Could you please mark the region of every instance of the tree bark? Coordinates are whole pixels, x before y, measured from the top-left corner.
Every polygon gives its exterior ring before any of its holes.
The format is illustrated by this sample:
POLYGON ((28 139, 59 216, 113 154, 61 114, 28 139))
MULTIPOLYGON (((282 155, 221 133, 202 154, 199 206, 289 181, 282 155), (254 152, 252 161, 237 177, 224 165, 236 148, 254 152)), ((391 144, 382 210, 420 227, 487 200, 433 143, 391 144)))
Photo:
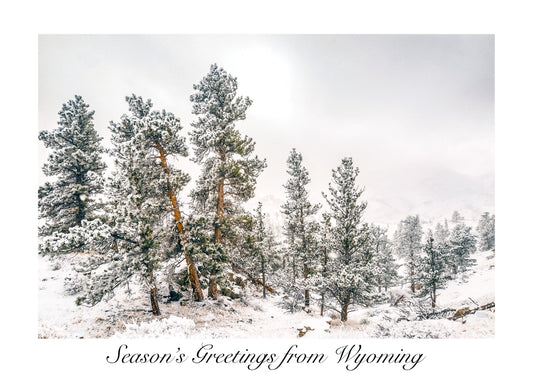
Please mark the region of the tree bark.
POLYGON ((216 300, 218 296, 217 283, 216 277, 212 276, 211 276, 209 280, 208 293, 208 297, 216 300))
POLYGON ((217 192, 217 205, 216 214, 218 219, 215 228, 215 243, 219 244, 222 240, 221 231, 221 224, 223 220, 224 193, 224 178, 219 180, 217 192))
MULTIPOLYGON (((174 217, 182 244, 184 256, 188 267, 189 279, 193 293, 193 301, 203 301, 203 295, 200 284, 197 270, 194 263, 185 249, 186 238, 184 229, 181 220, 181 214, 174 189, 169 186, 168 191, 168 195, 172 205, 174 217)), ((159 158, 165 174, 169 175, 170 171, 168 167, 163 148, 158 143, 156 147, 160 155, 159 158)))
MULTIPOLYGON (((310 304, 310 293, 308 288, 307 287, 304 291, 304 295, 305 301, 304 299, 304 304, 307 308, 310 304)), ((303 267, 304 273, 304 279, 308 279, 307 278, 309 274, 309 268, 307 264, 304 264, 304 269, 303 267)))
MULTIPOLYGON (((223 220, 224 191, 224 178, 219 180, 217 188, 217 207, 216 212, 217 218, 217 222, 215 225, 214 236, 214 240, 215 244, 220 244, 222 241, 221 228, 221 224, 223 220)), ((217 284, 217 279, 214 275, 209 278, 208 297, 213 299, 217 299, 218 295, 217 284)))
POLYGON ((350 301, 350 297, 349 297, 343 302, 341 312, 341 321, 343 322, 347 321, 348 317, 348 309, 350 301))
POLYGON ((157 291, 156 287, 152 287, 150 291, 150 295, 152 310, 153 314, 157 316, 161 315, 161 314, 157 298, 157 291))

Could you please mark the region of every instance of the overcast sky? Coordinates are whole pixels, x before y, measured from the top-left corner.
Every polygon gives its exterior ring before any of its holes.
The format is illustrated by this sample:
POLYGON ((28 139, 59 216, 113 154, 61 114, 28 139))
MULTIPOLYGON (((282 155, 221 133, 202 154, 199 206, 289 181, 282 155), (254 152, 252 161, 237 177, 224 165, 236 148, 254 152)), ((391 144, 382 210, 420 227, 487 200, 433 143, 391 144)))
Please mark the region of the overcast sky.
MULTIPOLYGON (((238 123, 239 130, 255 139, 257 155, 267 159, 268 167, 261 176, 251 206, 262 200, 272 213, 285 200, 282 185, 287 181, 286 160, 292 147, 301 153, 312 178, 309 188, 313 202, 322 201, 321 192, 327 190, 333 168, 337 167, 344 156, 351 156, 360 169, 359 184, 365 188, 365 198, 368 202, 367 221, 393 225, 409 214, 419 214, 424 219, 450 217, 453 210, 460 210, 468 217, 476 217, 483 211, 494 212, 494 37, 486 35, 243 35, 107 36, 103 35, 49 36, 39 37, 39 129, 56 128, 61 105, 79 93, 95 112, 94 124, 109 146, 108 121, 117 120, 127 111, 125 96, 134 93, 152 100, 156 109, 164 108, 181 118, 185 133, 190 132, 192 85, 206 75, 212 63, 217 63, 238 79, 239 93, 254 100, 247 119, 238 123)), ((184 159, 182 166, 194 176, 197 167, 184 159)), ((40 152, 41 165, 47 155, 42 146, 40 152)), ((195 186, 192 180, 186 191, 195 186)))

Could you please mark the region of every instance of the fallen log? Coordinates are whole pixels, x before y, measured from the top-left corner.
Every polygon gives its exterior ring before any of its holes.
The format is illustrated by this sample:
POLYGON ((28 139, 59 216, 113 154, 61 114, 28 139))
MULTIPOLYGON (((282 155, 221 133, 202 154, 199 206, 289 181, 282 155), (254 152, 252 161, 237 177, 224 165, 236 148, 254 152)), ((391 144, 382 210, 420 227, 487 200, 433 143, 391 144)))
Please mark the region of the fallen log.
POLYGON ((484 305, 471 309, 468 307, 463 308, 456 310, 454 315, 448 319, 455 321, 462 318, 467 315, 472 314, 480 310, 485 310, 490 309, 495 307, 495 302, 491 302, 484 305))

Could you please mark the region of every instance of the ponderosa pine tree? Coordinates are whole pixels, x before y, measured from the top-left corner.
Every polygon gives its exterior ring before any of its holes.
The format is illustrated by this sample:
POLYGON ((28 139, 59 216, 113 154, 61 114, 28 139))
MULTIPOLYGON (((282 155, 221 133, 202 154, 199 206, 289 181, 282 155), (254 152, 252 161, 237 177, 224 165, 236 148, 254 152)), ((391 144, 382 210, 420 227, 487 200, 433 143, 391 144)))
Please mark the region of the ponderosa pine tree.
POLYGON ((417 216, 409 216, 404 220, 401 221, 394 235, 395 248, 398 255, 405 258, 408 269, 408 279, 409 277, 411 291, 414 293, 415 289, 416 269, 418 264, 418 260, 422 251, 422 237, 423 233, 418 214, 417 216))
POLYGON ((103 192, 104 180, 103 176, 106 166, 102 158, 104 150, 101 144, 102 139, 98 134, 93 123, 94 111, 89 110, 89 105, 85 103, 81 96, 76 95, 74 99, 64 104, 59 114, 58 128, 51 131, 44 130, 39 132, 39 139, 52 151, 43 167, 44 174, 55 179, 51 182, 47 182, 39 188, 38 195, 39 218, 43 219, 46 223, 39 227, 39 234, 44 242, 40 246, 40 252, 66 252, 75 251, 84 248, 84 239, 69 236, 71 228, 81 228, 83 223, 87 221, 91 222, 101 216, 102 202, 98 198, 103 192), (61 243, 60 240, 74 240, 74 243, 61 243), (48 245, 48 239, 56 240, 48 245), (54 244, 55 248, 49 246, 54 244))
POLYGON ((480 251, 484 251, 491 250, 495 248, 495 215, 490 215, 489 212, 484 212, 481 217, 477 226, 478 241, 479 249, 480 251))
MULTIPOLYGON (((293 282, 295 282, 297 277, 301 274, 304 282, 308 279, 314 268, 316 259, 316 236, 318 229, 318 223, 313 219, 320 207, 319 205, 313 205, 309 200, 309 195, 306 187, 310 182, 308 171, 302 164, 302 155, 293 148, 287 161, 289 178, 287 182, 284 186, 287 196, 287 200, 282 206, 282 212, 285 216, 285 220, 284 231, 287 238, 289 253, 291 257, 293 272, 293 282)), ((310 301, 310 294, 308 286, 304 290, 304 305, 309 307, 310 301)))
POLYGON ((140 278, 149 290, 153 313, 159 315, 160 311, 157 299, 157 287, 156 273, 162 260, 168 259, 170 252, 177 254, 184 249, 175 237, 179 230, 171 225, 176 222, 174 215, 175 208, 169 197, 170 188, 176 194, 187 184, 190 176, 178 169, 161 163, 170 155, 187 156, 187 151, 184 138, 179 135, 181 127, 179 120, 170 112, 152 110, 152 101, 134 95, 125 98, 129 106, 129 114, 122 115, 121 122, 110 122, 113 147, 111 154, 114 159, 115 169, 109 182, 108 223, 108 233, 113 242, 99 263, 106 268, 93 271, 86 295, 79 298, 80 303, 94 304, 115 288, 125 284, 134 278, 140 278))
POLYGON ((177 231, 188 270, 188 275, 194 301, 204 300, 195 263, 184 248, 187 242, 177 195, 189 180, 189 176, 176 169, 169 164, 169 158, 186 157, 188 153, 185 143, 185 139, 180 134, 182 127, 179 119, 166 110, 158 111, 152 110, 152 103, 149 98, 145 103, 142 98, 134 95, 126 98, 132 112, 132 120, 140 125, 137 132, 142 134, 144 140, 142 148, 150 152, 152 158, 159 162, 162 186, 164 190, 169 203, 169 209, 172 214, 177 231), (166 186, 163 185, 166 179, 166 186))
POLYGON ((335 256, 328 264, 327 292, 340 304, 341 321, 347 321, 349 308, 353 299, 361 298, 373 289, 373 272, 375 268, 372 263, 371 238, 368 225, 363 222, 363 214, 368 204, 360 199, 363 192, 355 183, 360 170, 354 166, 351 158, 344 158, 340 166, 332 172, 332 181, 329 185, 329 195, 323 194, 329 207, 329 215, 332 219, 330 252, 335 256))
POLYGON ((398 270, 399 266, 396 263, 392 253, 392 245, 387 235, 387 229, 374 225, 369 226, 372 239, 371 242, 373 259, 376 267, 375 280, 378 286, 378 290, 380 293, 382 287, 386 290, 397 282, 398 276, 398 270))
POLYGON ((446 283, 450 278, 447 273, 447 266, 446 257, 443 250, 441 250, 435 246, 434 241, 433 234, 430 230, 428 237, 424 246, 422 255, 419 261, 417 273, 417 278, 421 288, 417 296, 422 297, 429 296, 431 300, 431 305, 433 309, 436 306, 437 290, 444 288, 446 283))
MULTIPOLYGON (((192 195, 196 212, 212 222, 212 241, 220 247, 215 250, 225 249, 224 228, 231 228, 231 218, 240 212, 239 205, 254 196, 257 178, 266 166, 266 161, 254 156, 255 143, 250 137, 242 136, 234 124, 246 118, 246 111, 252 103, 251 99, 237 96, 237 79, 227 73, 224 69, 213 63, 208 74, 198 84, 192 85, 195 92, 190 98, 193 105, 192 113, 200 117, 192 124, 191 141, 194 146, 194 161, 202 166, 202 171, 192 195)), ((210 274, 208 292, 211 298, 217 298, 217 282, 223 273, 217 271, 210 274)), ((225 252, 218 257, 228 256, 225 252)))

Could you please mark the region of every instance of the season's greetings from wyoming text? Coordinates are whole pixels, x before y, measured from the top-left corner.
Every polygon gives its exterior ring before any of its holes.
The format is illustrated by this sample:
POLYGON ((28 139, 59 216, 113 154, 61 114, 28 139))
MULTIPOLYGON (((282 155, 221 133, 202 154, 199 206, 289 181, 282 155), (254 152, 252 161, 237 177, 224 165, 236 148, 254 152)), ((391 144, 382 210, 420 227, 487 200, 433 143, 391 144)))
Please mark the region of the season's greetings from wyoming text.
MULTIPOLYGON (((277 352, 251 352, 248 348, 229 351, 218 350, 213 344, 202 344, 197 350, 191 350, 191 354, 183 351, 178 347, 175 352, 154 353, 135 350, 124 344, 120 345, 115 352, 106 357, 106 361, 110 364, 226 364, 244 365, 248 370, 254 371, 259 369, 276 370, 288 365, 302 364, 315 365, 323 364, 330 359, 330 355, 326 352, 302 352, 296 343, 277 352)), ((361 344, 349 344, 335 348, 331 357, 332 361, 350 371, 354 371, 364 365, 394 365, 406 371, 413 369, 426 358, 423 353, 406 352, 402 349, 391 352, 370 352, 365 350, 361 344)))

